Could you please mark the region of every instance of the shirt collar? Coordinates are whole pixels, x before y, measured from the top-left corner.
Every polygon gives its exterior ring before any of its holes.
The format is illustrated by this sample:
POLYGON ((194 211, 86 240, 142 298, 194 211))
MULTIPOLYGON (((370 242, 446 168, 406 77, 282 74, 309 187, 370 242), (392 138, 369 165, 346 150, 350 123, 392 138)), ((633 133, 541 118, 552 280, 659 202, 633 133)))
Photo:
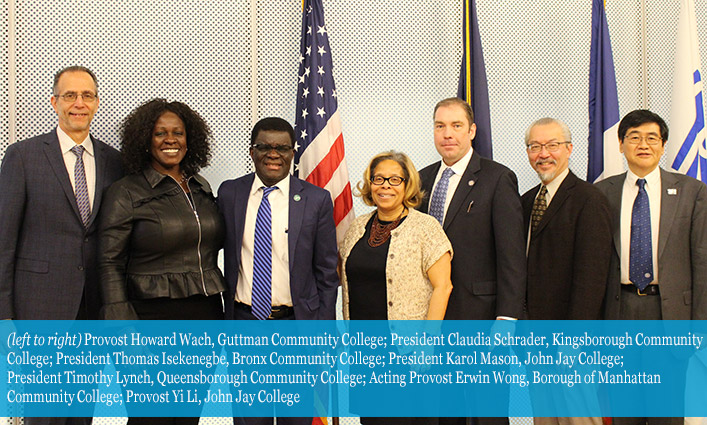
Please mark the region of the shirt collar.
POLYGON ((548 193, 550 198, 552 198, 559 188, 562 183, 569 173, 569 168, 567 168, 557 176, 549 183, 546 186, 548 193))
MULTIPOLYGON (((657 187, 660 182, 660 167, 656 167, 656 168, 643 178, 645 179, 648 187, 657 187)), ((639 177, 635 174, 629 169, 627 172, 627 176, 625 181, 627 186, 634 187, 639 177)))
MULTIPOLYGON (((289 194, 289 190, 290 184, 291 174, 287 174, 289 175, 274 185, 286 196, 289 194)), ((266 186, 258 176, 256 172, 254 175, 254 180, 250 192, 250 196, 254 196, 263 186, 266 186)))
POLYGON ((447 166, 442 160, 442 166, 440 171, 443 172, 446 168, 451 168, 455 175, 462 176, 469 164, 471 157, 473 153, 473 148, 470 148, 468 152, 459 160, 451 166, 447 166))
MULTIPOLYGON (((77 145, 72 138, 61 129, 58 125, 56 128, 62 154, 68 153, 71 149, 77 145)), ((86 154, 87 152, 90 156, 94 156, 94 152, 93 145, 90 135, 87 136, 80 144, 84 147, 86 154)))

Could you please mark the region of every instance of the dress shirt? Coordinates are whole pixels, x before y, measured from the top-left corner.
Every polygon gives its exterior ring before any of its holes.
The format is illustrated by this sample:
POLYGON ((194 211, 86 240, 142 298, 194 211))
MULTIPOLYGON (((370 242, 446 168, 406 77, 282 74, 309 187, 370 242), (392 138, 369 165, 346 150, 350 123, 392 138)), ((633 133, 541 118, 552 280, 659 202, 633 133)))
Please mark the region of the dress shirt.
MULTIPOLYGON (((545 185, 547 189, 546 198, 546 207, 549 208, 552 199, 556 193, 562 183, 569 173, 569 168, 567 168, 557 176, 549 183, 545 185)), ((532 222, 532 218, 529 222, 527 242, 526 251, 526 256, 528 254, 531 236, 532 222)), ((540 190, 539 189, 535 196, 535 200, 539 194, 540 190)), ((541 189, 542 187, 542 181, 541 183, 541 189)))
MULTIPOLYGON (((630 242, 631 238, 631 226, 633 205, 638 192, 638 187, 636 183, 639 178, 629 170, 625 179, 622 192, 621 214, 620 223, 621 249, 621 282, 625 284, 630 283, 629 274, 630 242)), ((657 284, 659 281, 658 270, 658 245, 660 216, 661 194, 662 187, 660 173, 660 168, 656 167, 653 171, 644 177, 646 181, 645 188, 649 201, 651 220, 652 249, 653 271, 654 279, 650 284, 657 284)))
MULTIPOLYGON (((95 192, 96 170, 94 150, 93 143, 89 134, 80 144, 84 147, 85 151, 83 156, 84 168, 88 189, 89 203, 91 206, 91 212, 94 209, 93 202, 95 198, 95 192)), ((74 168, 78 157, 70 150, 78 144, 60 128, 57 125, 57 134, 59 141, 61 151, 68 174, 74 193, 76 192, 75 183, 75 175, 74 168)))
MULTIPOLYGON (((290 174, 288 176, 276 184, 277 188, 268 197, 271 206, 272 222, 272 306, 293 306, 290 288, 288 230, 290 174)), ((244 304, 251 305, 253 278, 255 223, 258 209, 262 201, 264 184, 256 174, 249 195, 242 242, 238 281, 235 300, 244 304)))
MULTIPOLYGON (((469 152, 452 166, 447 166, 443 160, 435 178, 433 186, 433 192, 436 188, 437 184, 441 178, 442 174, 447 168, 451 168, 453 172, 453 176, 450 176, 447 190, 447 194, 444 206, 443 218, 442 222, 443 224, 449 206, 460 181, 468 165, 473 153, 473 148, 470 148, 469 152)), ((430 194, 429 199, 432 201, 433 193, 430 194)))

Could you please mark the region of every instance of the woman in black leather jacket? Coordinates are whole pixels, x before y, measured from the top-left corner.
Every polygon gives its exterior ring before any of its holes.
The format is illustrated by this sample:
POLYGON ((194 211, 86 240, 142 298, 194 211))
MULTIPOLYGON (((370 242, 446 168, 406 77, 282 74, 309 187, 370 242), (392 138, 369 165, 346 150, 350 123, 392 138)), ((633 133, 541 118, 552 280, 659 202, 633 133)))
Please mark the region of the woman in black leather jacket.
POLYGON ((155 99, 138 106, 121 124, 121 152, 128 175, 111 186, 104 197, 101 208, 99 257, 101 276, 101 291, 104 304, 102 311, 104 319, 223 319, 221 294, 225 289, 224 279, 217 265, 217 257, 223 243, 224 225, 208 182, 197 173, 210 159, 210 130, 202 118, 184 103, 155 99))

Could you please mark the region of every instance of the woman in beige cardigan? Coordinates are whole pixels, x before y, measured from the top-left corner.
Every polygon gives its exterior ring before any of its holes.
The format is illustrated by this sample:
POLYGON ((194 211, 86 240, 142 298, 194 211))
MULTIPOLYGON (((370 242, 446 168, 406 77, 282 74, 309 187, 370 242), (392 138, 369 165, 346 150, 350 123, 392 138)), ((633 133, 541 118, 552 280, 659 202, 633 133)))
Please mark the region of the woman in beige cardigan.
POLYGON ((421 319, 443 320, 452 286, 450 278, 452 250, 451 245, 437 220, 414 209, 420 204, 422 198, 419 175, 410 159, 403 153, 391 151, 376 155, 364 172, 364 180, 356 186, 365 204, 377 207, 373 212, 357 217, 348 230, 340 247, 344 319, 382 320, 421 319))

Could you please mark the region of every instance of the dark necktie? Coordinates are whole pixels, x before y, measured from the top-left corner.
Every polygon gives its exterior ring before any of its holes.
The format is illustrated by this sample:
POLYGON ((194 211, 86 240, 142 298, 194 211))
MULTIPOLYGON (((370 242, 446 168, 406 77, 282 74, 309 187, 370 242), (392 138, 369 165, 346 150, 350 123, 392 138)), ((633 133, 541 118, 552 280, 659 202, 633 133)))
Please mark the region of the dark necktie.
POLYGON ((436 218, 443 225, 444 217, 444 209, 447 196, 448 186, 450 177, 455 173, 451 168, 446 168, 442 174, 434 189, 433 195, 430 203, 429 214, 436 218))
POLYGON ((539 224, 544 214, 547 209, 547 201, 546 197, 547 191, 547 187, 543 184, 538 195, 535 200, 533 206, 531 216, 531 233, 535 231, 539 224))
POLYGON ((263 196, 257 213, 255 227, 253 280, 251 305, 253 315, 260 320, 265 320, 271 315, 272 307, 272 228, 271 207, 268 198, 269 194, 278 187, 262 187, 263 191, 263 196))
POLYGON ((630 250, 629 257, 629 280, 640 290, 644 290, 653 279, 652 238, 649 200, 645 187, 646 179, 638 179, 637 184, 639 187, 638 193, 633 204, 631 226, 630 250))
POLYGON ((77 145, 70 149, 72 153, 77 157, 74 169, 74 173, 75 193, 77 204, 83 224, 87 225, 91 214, 91 210, 84 164, 82 156, 85 149, 82 145, 77 145))

